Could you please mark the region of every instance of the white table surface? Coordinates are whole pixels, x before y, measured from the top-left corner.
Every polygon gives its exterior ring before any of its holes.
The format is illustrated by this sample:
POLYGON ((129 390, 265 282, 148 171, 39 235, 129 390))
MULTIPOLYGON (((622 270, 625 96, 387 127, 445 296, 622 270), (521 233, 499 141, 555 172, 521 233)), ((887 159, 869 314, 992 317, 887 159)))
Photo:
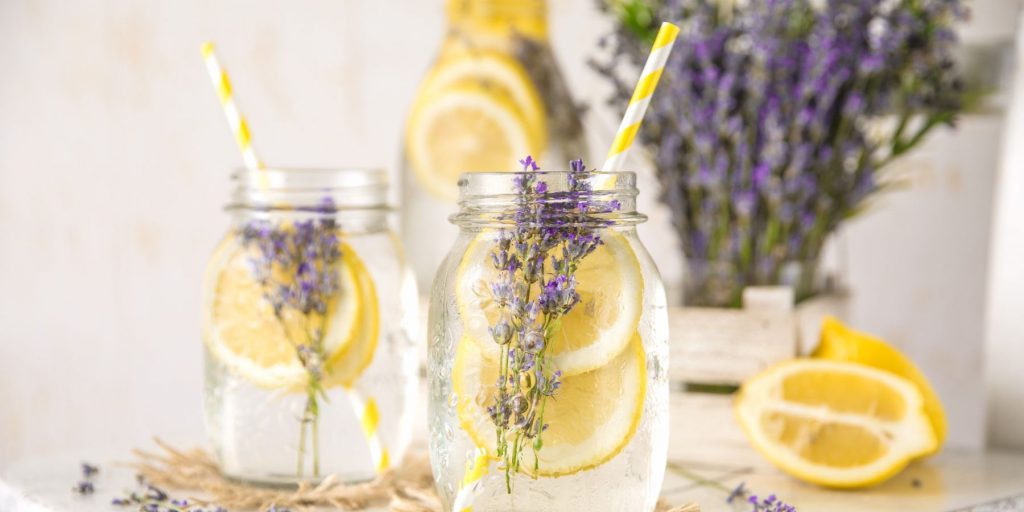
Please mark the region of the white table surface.
MULTIPOLYGON (((749 465, 742 461, 675 461, 692 473, 730 488, 745 481, 746 487, 759 494, 774 493, 802 511, 855 512, 872 511, 929 512, 970 510, 976 512, 1024 510, 1024 453, 997 452, 979 453, 949 451, 923 462, 916 463, 884 485, 865 491, 830 491, 817 488, 792 479, 766 465, 752 453, 749 465)), ((79 453, 58 454, 13 462, 0 471, 0 512, 108 512, 127 509, 110 506, 110 500, 134 485, 133 471, 116 463, 129 460, 129 449, 111 450, 84 449, 79 453), (84 460, 99 465, 102 471, 94 480, 96 492, 89 496, 77 496, 70 489, 80 478, 80 462, 84 460)), ((663 497, 672 504, 698 502, 704 512, 749 510, 749 506, 725 504, 725 491, 680 475, 669 469, 663 488, 663 497)))

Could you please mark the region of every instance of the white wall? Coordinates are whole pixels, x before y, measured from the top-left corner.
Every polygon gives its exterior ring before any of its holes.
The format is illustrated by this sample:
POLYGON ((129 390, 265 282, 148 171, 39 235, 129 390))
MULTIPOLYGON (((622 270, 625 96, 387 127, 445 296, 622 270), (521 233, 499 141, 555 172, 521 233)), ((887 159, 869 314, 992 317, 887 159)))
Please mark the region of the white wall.
MULTIPOLYGON (((404 113, 442 35, 441 0, 320 0, 286 4, 272 1, 68 2, 0 2, 0 290, 0 465, 15 457, 114 440, 125 446, 146 444, 151 435, 200 440, 199 282, 206 257, 227 223, 220 209, 228 194, 228 170, 240 163, 199 59, 198 42, 214 38, 228 68, 264 159, 284 165, 369 165, 396 169, 404 113)), ((972 447, 981 444, 980 375, 989 211, 999 119, 966 119, 958 138, 945 134, 933 142, 937 157, 911 171, 912 188, 885 198, 877 211, 852 224, 848 235, 849 266, 855 293, 854 323, 891 339, 917 358, 936 382, 953 418, 951 442, 972 447)), ((553 43, 573 87, 581 99, 600 102, 602 83, 587 70, 582 60, 606 26, 589 0, 552 0, 553 43)), ((648 179, 645 208, 653 218, 642 230, 668 281, 681 273, 674 245, 648 179)), ((598 112, 590 126, 598 147, 610 140, 612 116, 598 112)), ((1015 12, 1016 2, 976 2, 976 11, 1015 12)))

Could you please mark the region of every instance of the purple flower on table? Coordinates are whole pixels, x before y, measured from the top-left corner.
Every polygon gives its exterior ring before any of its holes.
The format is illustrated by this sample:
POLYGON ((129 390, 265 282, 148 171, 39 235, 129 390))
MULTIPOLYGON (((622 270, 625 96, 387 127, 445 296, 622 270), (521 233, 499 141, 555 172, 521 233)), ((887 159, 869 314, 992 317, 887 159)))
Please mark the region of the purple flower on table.
POLYGON ((85 480, 77 483, 72 487, 72 491, 78 494, 85 495, 93 494, 95 490, 94 484, 90 481, 85 480))
POLYGON ((753 495, 748 498, 748 502, 753 506, 751 512, 795 512, 798 510, 793 506, 789 505, 780 500, 773 493, 766 498, 760 501, 757 496, 753 495))

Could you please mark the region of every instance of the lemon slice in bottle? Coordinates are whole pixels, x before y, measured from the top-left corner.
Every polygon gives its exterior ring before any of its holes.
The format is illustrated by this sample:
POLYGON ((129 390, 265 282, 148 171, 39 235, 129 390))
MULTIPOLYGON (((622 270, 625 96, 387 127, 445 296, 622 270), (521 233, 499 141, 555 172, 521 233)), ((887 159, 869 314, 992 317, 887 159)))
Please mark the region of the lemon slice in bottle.
MULTIPOLYGON (((563 376, 558 391, 546 401, 543 417, 548 428, 542 435, 543 444, 535 462, 534 451, 529 442, 523 457, 521 470, 536 476, 552 477, 569 475, 599 466, 613 458, 627 446, 638 428, 642 415, 646 389, 646 370, 644 353, 639 335, 630 338, 629 346, 601 368, 571 376, 563 376), (536 461, 538 470, 533 472, 536 461)), ((458 345, 453 374, 453 390, 457 397, 457 413, 461 425, 477 447, 485 449, 490 454, 496 454, 495 426, 487 412, 487 407, 493 404, 499 367, 497 362, 484 356, 477 342, 464 337, 458 345)))
POLYGON ((547 125, 544 104, 538 91, 521 63, 505 53, 491 50, 467 50, 460 52, 450 51, 448 56, 428 75, 420 89, 419 96, 421 102, 425 102, 448 87, 461 83, 472 83, 479 84, 487 90, 496 91, 500 94, 505 94, 512 100, 522 113, 534 145, 535 154, 540 154, 547 139, 547 125))
POLYGON ((414 109, 407 127, 407 154, 410 164, 423 186, 436 197, 448 201, 454 201, 458 193, 457 179, 462 172, 506 170, 509 162, 513 162, 527 154, 536 154, 538 149, 528 123, 520 109, 507 93, 497 88, 489 88, 473 82, 459 82, 430 95, 414 109))
POLYGON ((921 393, 913 383, 897 375, 860 364, 816 359, 800 359, 778 364, 753 377, 744 384, 736 400, 735 411, 740 424, 754 447, 779 468, 800 479, 823 486, 841 488, 865 487, 883 482, 903 469, 911 459, 933 451, 937 444, 935 433, 925 412, 921 393))
MULTIPOLYGON (((642 311, 643 285, 639 263, 627 239, 618 233, 606 229, 600 234, 604 243, 583 259, 575 274, 580 302, 566 315, 560 319, 549 341, 554 364, 566 375, 574 375, 604 366, 624 350, 636 332, 642 311)), ((499 307, 493 301, 490 286, 497 279, 498 271, 492 264, 490 255, 495 245, 496 231, 487 231, 480 234, 469 246, 459 267, 456 279, 456 299, 465 336, 477 343, 485 357, 496 361, 501 350, 488 329, 496 324, 500 314, 499 307)), ((530 295, 536 297, 540 290, 536 284, 530 295)))
POLYGON ((227 237, 215 251, 206 279, 204 329, 204 338, 210 352, 218 361, 257 385, 270 388, 296 388, 305 385, 308 376, 297 356, 296 345, 306 338, 306 329, 323 324, 324 328, 324 350, 327 355, 325 385, 350 382, 366 367, 376 345, 376 327, 377 307, 369 274, 348 244, 341 243, 342 258, 338 262, 340 293, 329 301, 325 315, 312 314, 308 316, 286 309, 278 317, 252 272, 252 260, 259 257, 257 250, 244 247, 237 237, 227 237))

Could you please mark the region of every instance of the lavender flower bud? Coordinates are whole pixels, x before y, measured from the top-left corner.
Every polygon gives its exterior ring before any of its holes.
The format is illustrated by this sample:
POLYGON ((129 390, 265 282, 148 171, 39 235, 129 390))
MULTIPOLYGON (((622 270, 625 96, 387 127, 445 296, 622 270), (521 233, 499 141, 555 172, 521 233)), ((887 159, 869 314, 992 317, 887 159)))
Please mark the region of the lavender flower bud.
POLYGON ((501 345, 506 345, 511 341, 512 335, 512 330, 507 321, 501 320, 495 326, 490 329, 495 342, 501 345))

